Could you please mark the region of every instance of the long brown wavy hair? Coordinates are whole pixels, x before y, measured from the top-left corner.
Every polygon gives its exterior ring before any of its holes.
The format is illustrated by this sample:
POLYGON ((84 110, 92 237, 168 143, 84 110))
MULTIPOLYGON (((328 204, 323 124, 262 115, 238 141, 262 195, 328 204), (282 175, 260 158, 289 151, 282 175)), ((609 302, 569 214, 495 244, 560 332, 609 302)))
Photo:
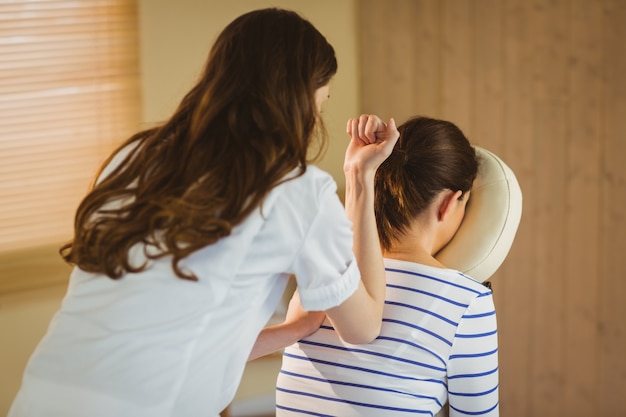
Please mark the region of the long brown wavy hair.
POLYGON ((415 117, 408 120, 398 127, 400 137, 392 153, 378 168, 375 178, 375 211, 378 231, 382 248, 387 250, 403 236, 413 220, 429 206, 438 193, 446 189, 463 192, 462 196, 470 190, 478 171, 478 162, 475 151, 462 131, 452 122, 425 117, 415 117))
POLYGON ((303 175, 310 160, 307 152, 314 137, 322 139, 324 148, 327 141, 315 99, 315 91, 328 83, 337 70, 337 62, 333 48, 311 23, 291 11, 272 8, 250 12, 237 18, 221 32, 211 50, 199 81, 186 95, 171 118, 158 127, 141 131, 130 138, 111 155, 103 167, 124 147, 134 143, 131 151, 113 171, 90 190, 77 209, 73 240, 59 249, 63 259, 89 272, 102 273, 116 280, 128 272, 140 272, 146 265, 131 265, 128 249, 139 243, 158 246, 159 252, 148 256, 152 259, 171 254, 173 271, 181 278, 196 280, 195 276, 179 269, 179 261, 193 252, 226 236, 256 208, 260 206, 270 190, 283 181, 288 173, 298 168, 297 175, 303 175))

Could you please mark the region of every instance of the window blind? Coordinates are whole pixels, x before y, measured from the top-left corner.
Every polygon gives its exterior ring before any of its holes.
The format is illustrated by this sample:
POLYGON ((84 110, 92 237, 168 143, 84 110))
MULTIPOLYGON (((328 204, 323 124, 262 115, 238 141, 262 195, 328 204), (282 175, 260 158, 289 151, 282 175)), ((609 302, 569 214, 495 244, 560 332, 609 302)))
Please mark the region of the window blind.
POLYGON ((53 0, 3 0, 0 4, 0 253, 45 245, 59 245, 72 237, 74 211, 91 183, 98 167, 114 147, 138 129, 140 116, 137 10, 136 2, 131 0, 89 0, 75 1, 53 0))

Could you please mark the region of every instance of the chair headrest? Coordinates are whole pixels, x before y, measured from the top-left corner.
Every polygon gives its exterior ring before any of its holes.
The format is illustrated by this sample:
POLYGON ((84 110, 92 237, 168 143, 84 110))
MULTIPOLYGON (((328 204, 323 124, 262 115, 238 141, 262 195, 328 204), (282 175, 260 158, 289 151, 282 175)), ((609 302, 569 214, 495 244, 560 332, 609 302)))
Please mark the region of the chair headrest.
POLYGON ((488 280, 501 265, 509 252, 520 222, 522 210, 522 193, 514 173, 498 156, 483 148, 474 145, 477 154, 479 165, 477 178, 473 183, 464 218, 454 237, 435 257, 446 266, 460 271, 481 282, 488 280))

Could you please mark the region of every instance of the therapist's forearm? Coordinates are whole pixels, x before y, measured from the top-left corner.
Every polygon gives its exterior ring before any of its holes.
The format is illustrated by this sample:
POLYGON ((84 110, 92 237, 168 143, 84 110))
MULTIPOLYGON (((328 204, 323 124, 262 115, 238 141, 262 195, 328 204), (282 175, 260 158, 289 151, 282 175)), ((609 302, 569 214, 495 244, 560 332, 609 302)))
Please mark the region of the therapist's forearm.
POLYGON ((374 213, 374 188, 373 181, 375 173, 373 169, 367 170, 359 166, 344 166, 346 176, 346 193, 345 204, 346 212, 353 224, 354 239, 353 249, 361 276, 358 288, 355 293, 340 305, 327 311, 327 315, 341 338, 348 343, 357 344, 364 344, 370 342, 377 337, 380 332, 385 294, 385 276, 381 250, 378 237, 374 213))
POLYGON ((318 330, 321 322, 323 320, 324 314, 320 312, 311 312, 295 319, 288 318, 285 322, 279 324, 266 327, 262 330, 258 336, 248 359, 249 361, 273 353, 293 344, 318 330))
POLYGON ((369 306, 360 320, 366 320, 371 321, 373 337, 379 334, 386 289, 385 271, 376 223, 374 209, 374 182, 375 170, 371 169, 367 170, 357 167, 353 167, 345 170, 346 180, 346 192, 345 203, 347 216, 353 223, 354 242, 353 249, 361 275, 361 281, 370 299, 368 302, 369 306))
POLYGON ((280 325, 271 326, 264 328, 259 335, 248 358, 249 361, 275 352, 296 342, 300 338, 295 335, 294 331, 290 329, 291 325, 278 324, 280 325))

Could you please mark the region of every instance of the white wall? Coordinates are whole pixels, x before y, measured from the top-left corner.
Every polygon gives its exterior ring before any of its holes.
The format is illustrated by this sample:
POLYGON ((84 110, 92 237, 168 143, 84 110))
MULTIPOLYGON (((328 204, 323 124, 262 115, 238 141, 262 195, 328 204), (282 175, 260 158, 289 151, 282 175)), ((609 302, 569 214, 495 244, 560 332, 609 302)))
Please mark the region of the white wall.
MULTIPOLYGON (((273 6, 289 8, 300 13, 311 21, 328 39, 335 48, 339 63, 339 71, 331 86, 331 98, 324 108, 324 117, 331 139, 328 153, 319 165, 331 173, 343 189, 342 160, 347 141, 344 131, 346 119, 357 115, 358 107, 356 55, 355 0, 278 1, 246 0, 227 1, 207 0, 139 0, 141 33, 140 43, 142 80, 143 120, 147 125, 167 117, 194 81, 203 64, 213 39, 224 26, 239 14, 257 8, 273 6)), ((0 296, 0 415, 5 415, 18 388, 22 372, 28 358, 45 331, 52 315, 59 305, 64 291, 64 287, 52 287, 15 294, 0 296)), ((271 393, 274 375, 254 375, 269 384, 264 390, 254 383, 254 394, 271 393)), ((258 363, 258 369, 275 369, 271 362, 258 363)), ((240 391, 239 397, 245 399, 248 394, 240 391)))

